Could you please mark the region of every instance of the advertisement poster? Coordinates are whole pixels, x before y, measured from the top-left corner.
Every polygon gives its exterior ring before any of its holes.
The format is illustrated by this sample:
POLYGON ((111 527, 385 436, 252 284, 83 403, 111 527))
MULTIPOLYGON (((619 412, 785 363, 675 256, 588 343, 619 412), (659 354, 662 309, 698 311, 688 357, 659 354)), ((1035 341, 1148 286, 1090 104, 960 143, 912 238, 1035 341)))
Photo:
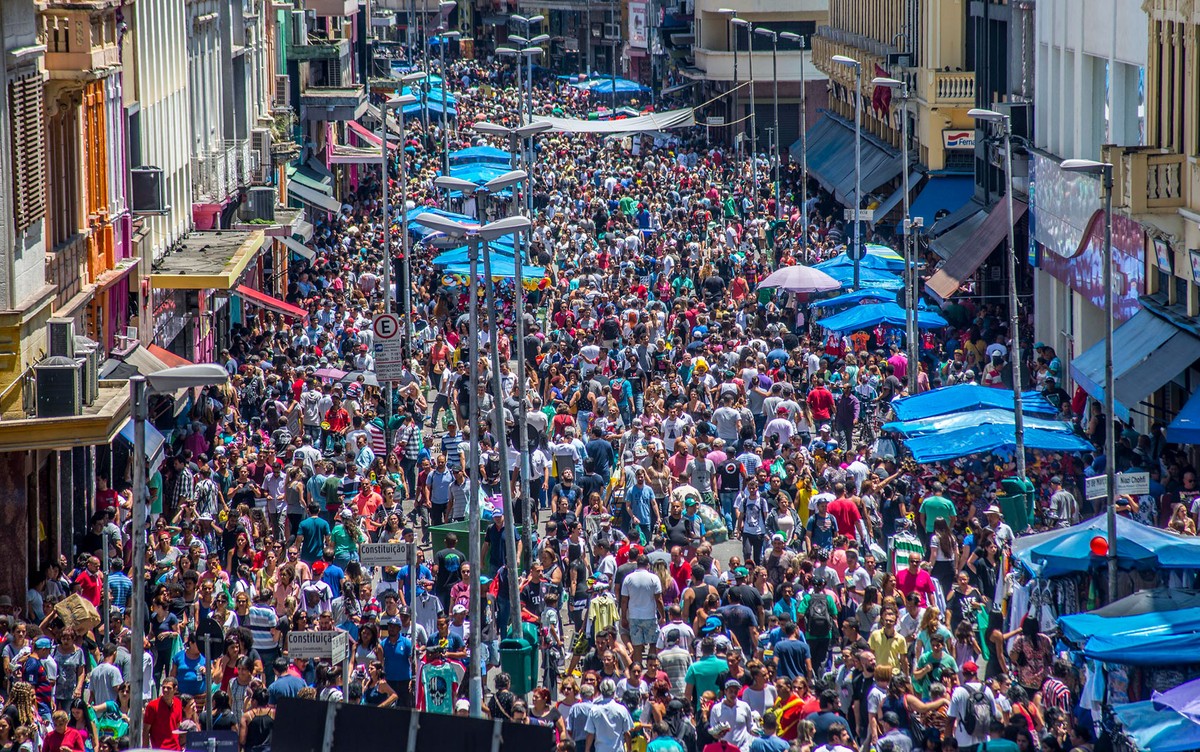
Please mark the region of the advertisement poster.
POLYGON ((629 2, 628 8, 629 28, 629 47, 645 49, 647 45, 647 2, 641 1, 629 2))

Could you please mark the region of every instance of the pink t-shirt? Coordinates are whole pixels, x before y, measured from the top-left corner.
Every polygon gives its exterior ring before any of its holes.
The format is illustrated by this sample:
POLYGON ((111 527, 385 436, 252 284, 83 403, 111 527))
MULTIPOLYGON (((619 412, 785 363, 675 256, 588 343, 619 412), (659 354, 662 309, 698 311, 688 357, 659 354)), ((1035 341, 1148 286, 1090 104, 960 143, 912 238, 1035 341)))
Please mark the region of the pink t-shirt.
POLYGON ((931 577, 928 572, 923 569, 918 569, 915 575, 906 568, 896 573, 896 586, 906 597, 916 591, 920 596, 920 606, 928 606, 928 596, 933 594, 933 586, 931 577))

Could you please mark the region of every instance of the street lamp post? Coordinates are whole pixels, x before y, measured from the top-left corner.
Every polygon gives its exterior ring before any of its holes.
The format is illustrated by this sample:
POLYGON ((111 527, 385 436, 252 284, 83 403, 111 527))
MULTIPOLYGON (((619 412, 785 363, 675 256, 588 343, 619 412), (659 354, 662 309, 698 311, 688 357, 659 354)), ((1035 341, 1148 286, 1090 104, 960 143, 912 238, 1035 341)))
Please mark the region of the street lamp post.
POLYGON ((856 85, 855 105, 855 189, 853 205, 854 231, 853 235, 854 251, 852 255, 853 261, 853 289, 858 290, 860 286, 860 259, 864 250, 861 243, 861 233, 860 210, 862 201, 861 192, 861 157, 862 67, 860 61, 841 55, 833 55, 831 61, 854 68, 856 85))
MULTIPOLYGON (((467 239, 471 266, 469 324, 471 341, 471 397, 469 423, 471 434, 471 486, 468 507, 469 529, 469 558, 473 576, 477 582, 482 573, 480 536, 481 520, 479 468, 478 359, 478 328, 479 244, 484 243, 485 283, 489 291, 492 284, 487 243, 504 235, 529 229, 529 220, 523 217, 508 217, 477 228, 442 217, 428 217, 428 226, 453 237, 467 239)), ((470 647, 470 682, 469 689, 472 717, 482 717, 482 671, 480 629, 474 626, 482 624, 482 604, 476 587, 469 602, 472 629, 469 635, 470 647)), ((503 492, 509 485, 507 477, 507 444, 504 434, 503 407, 498 395, 495 400, 493 420, 500 445, 501 472, 506 477, 501 489, 505 497, 505 515, 510 531, 515 531, 510 493, 503 492)), ((520 633, 519 588, 514 534, 508 537, 509 582, 515 633, 520 633)), ((471 186, 483 195, 506 187, 505 179, 522 180, 524 173, 514 179, 514 173, 508 173, 483 186, 471 186)), ((493 384, 499 394, 499 364, 493 363, 493 384)), ((494 361, 498 358, 496 346, 496 332, 493 328, 490 334, 494 361)), ((477 200, 477 218, 484 215, 477 200)), ((490 303, 492 296, 490 291, 486 293, 490 303)), ((456 180, 443 176, 440 180, 456 180)), ((493 327, 497 317, 491 316, 493 327)))
POLYGON ((223 366, 215 364, 197 364, 169 368, 146 376, 136 375, 129 379, 130 405, 134 429, 132 483, 132 527, 133 549, 132 574, 133 584, 129 598, 128 610, 131 615, 130 670, 129 682, 131 686, 129 716, 130 738, 133 745, 142 746, 144 739, 144 721, 145 699, 142 693, 144 678, 143 654, 145 642, 145 610, 147 541, 146 537, 147 511, 146 423, 149 416, 149 397, 154 394, 225 383, 229 377, 223 366))
MULTIPOLYGON (((732 39, 733 65, 733 82, 732 91, 733 95, 732 112, 732 117, 730 117, 730 126, 739 119, 740 106, 738 64, 738 43, 736 31, 731 31, 732 39)), ((732 20, 738 17, 736 9, 724 8, 719 8, 717 13, 728 17, 732 20)))
POLYGON ((757 28, 754 33, 770 38, 772 45, 773 114, 774 191, 776 208, 775 213, 776 219, 782 219, 781 174, 780 135, 777 61, 779 33, 769 29, 757 28))
POLYGON ((743 27, 747 30, 748 50, 748 72, 750 92, 750 102, 749 123, 751 146, 751 150, 752 204, 751 212, 757 204, 758 192, 757 165, 757 132, 756 109, 756 83, 754 78, 753 59, 753 39, 755 28, 752 22, 745 19, 735 17, 730 20, 736 26, 743 27))
POLYGON ((805 251, 805 259, 807 262, 808 234, 807 179, 807 150, 806 127, 806 93, 804 55, 805 37, 791 32, 781 32, 778 37, 797 43, 800 53, 800 127, 801 159, 801 190, 802 246, 805 251))
POLYGON ((1016 460, 1018 480, 1024 484, 1026 475, 1022 386, 1020 367, 1021 350, 1020 345, 1016 269, 1015 225, 1013 200, 1013 182, 1011 152, 1011 120, 1009 115, 985 109, 973 108, 967 114, 976 120, 995 124, 1002 135, 1005 158, 1006 206, 1008 217, 1008 233, 1009 247, 1007 256, 1009 323, 1011 343, 1009 352, 1014 403, 1014 424, 1016 460))
POLYGON ((449 79, 446 71, 445 50, 449 40, 461 38, 461 32, 448 30, 440 27, 435 38, 439 39, 439 51, 440 73, 442 78, 441 127, 442 132, 443 174, 448 175, 450 171, 449 162, 449 148, 447 122, 448 99, 447 86, 449 79))
POLYGON ((1103 264, 1103 281, 1106 290, 1105 303, 1105 359, 1104 412, 1108 422, 1105 428, 1105 457, 1106 499, 1107 503, 1106 514, 1108 547, 1107 562, 1108 598, 1110 603, 1116 599, 1118 570, 1116 521, 1115 454, 1116 434, 1114 430, 1115 400, 1115 385, 1113 336, 1114 332, 1114 313, 1112 224, 1113 164, 1085 159, 1067 159, 1059 165, 1065 171, 1099 175, 1103 183, 1105 202, 1105 213, 1103 264))
POLYGON ((910 210, 909 162, 908 149, 908 105, 910 94, 908 82, 886 77, 875 77, 872 83, 876 86, 882 86, 899 90, 902 106, 902 178, 903 226, 904 259, 908 277, 905 290, 906 326, 906 338, 908 365, 907 369, 909 393, 916 394, 918 386, 917 299, 917 278, 915 240, 912 236, 912 223, 909 216, 910 210))

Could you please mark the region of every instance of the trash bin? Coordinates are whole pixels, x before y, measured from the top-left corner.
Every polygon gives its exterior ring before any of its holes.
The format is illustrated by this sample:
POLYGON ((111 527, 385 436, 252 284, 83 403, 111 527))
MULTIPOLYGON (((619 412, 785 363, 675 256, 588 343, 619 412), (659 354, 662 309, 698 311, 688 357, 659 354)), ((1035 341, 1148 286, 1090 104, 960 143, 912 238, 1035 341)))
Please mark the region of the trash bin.
POLYGON ((1035 511, 1035 488, 1030 480, 1013 477, 1001 479, 1001 487, 1003 495, 997 499, 1004 515, 1005 520, 1015 533, 1019 534, 1029 527, 1035 511))
MULTIPOLYGON (((462 521, 429 527, 432 550, 435 553, 445 547, 445 538, 448 533, 453 532, 458 536, 458 550, 465 552, 469 549, 469 521, 462 521)), ((491 521, 481 523, 480 532, 481 545, 491 521)), ((494 572, 485 561, 483 565, 484 575, 493 576, 494 572)), ((518 526, 517 531, 518 541, 523 534, 523 527, 518 526)), ((523 567, 522 572, 527 571, 527 567, 523 567)))
POLYGON ((507 637, 499 643, 501 669, 511 677, 512 683, 511 689, 517 695, 524 696, 533 690, 538 684, 539 644, 538 633, 536 625, 525 623, 520 637, 513 637, 510 629, 506 631, 507 637))

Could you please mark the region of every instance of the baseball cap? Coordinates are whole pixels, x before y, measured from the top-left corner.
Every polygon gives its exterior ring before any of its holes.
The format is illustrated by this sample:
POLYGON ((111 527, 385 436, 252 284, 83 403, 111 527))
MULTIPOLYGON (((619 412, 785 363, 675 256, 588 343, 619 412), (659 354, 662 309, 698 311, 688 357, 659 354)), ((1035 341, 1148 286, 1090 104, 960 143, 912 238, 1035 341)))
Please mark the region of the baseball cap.
POLYGON ((725 681, 723 688, 725 689, 732 688, 741 688, 741 682, 734 678, 730 678, 725 681))
POLYGON ((455 704, 455 711, 470 711, 470 701, 466 699, 458 699, 455 704))
POLYGON ((968 675, 966 674, 973 675, 978 673, 978 665, 973 661, 967 661, 961 667, 963 674, 968 675))
POLYGON ((343 508, 340 513, 340 517, 344 519, 353 519, 354 513, 351 509, 343 508))
POLYGON ((749 574, 749 570, 745 567, 738 567, 734 569, 734 576, 737 578, 746 578, 749 574))
POLYGON ((772 542, 786 542, 785 536, 779 533, 775 533, 771 538, 772 542))
POLYGON ((51 649, 53 645, 52 641, 47 637, 43 637, 36 638, 34 645, 36 649, 51 649))
POLYGON ((461 604, 456 604, 452 609, 451 614, 463 614, 467 613, 467 607, 461 604))

